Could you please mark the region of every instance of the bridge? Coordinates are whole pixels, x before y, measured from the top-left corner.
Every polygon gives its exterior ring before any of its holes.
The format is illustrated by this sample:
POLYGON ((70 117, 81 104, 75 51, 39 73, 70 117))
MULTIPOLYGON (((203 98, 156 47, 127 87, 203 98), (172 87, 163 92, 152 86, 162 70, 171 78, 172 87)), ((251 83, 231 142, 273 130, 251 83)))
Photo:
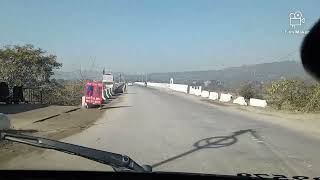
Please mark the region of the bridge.
MULTIPOLYGON (((253 173, 266 173, 296 175, 317 175, 318 171, 316 167, 320 167, 320 156, 317 155, 320 144, 319 138, 311 133, 279 124, 280 118, 241 110, 234 106, 230 106, 222 104, 211 103, 200 96, 192 95, 164 88, 145 87, 136 83, 132 86, 128 86, 126 92, 106 106, 106 110, 101 117, 88 128, 78 133, 63 139, 63 141, 90 147, 129 155, 139 163, 152 165, 155 171, 179 171, 234 174, 242 172, 253 173)), ((113 170, 104 165, 64 153, 47 150, 40 153, 23 154, 1 165, 8 169, 19 169, 23 168, 38 169, 102 170, 113 170)))

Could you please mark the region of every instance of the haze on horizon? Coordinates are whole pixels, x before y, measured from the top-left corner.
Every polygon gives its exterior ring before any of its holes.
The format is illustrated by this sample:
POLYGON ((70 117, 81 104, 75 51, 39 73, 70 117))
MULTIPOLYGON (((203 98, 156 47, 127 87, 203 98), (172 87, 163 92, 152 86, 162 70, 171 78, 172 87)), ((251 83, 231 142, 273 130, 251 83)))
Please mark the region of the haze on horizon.
POLYGON ((59 61, 63 63, 62 71, 73 71, 81 67, 86 68, 93 64, 98 69, 106 68, 116 72, 136 73, 192 71, 221 69, 227 67, 234 67, 244 65, 290 60, 299 60, 299 48, 304 35, 286 33, 293 28, 289 25, 289 13, 301 11, 305 20, 304 24, 295 28, 302 31, 307 31, 319 18, 318 9, 320 2, 316 0, 298 1, 285 0, 259 1, 244 0, 238 1, 191 0, 171 1, 167 0, 163 1, 95 1, 83 0, 76 3, 69 1, 42 1, 30 0, 26 1, 10 0, 1 0, 0 7, 1 34, 0 45, 32 44, 56 55, 59 61))

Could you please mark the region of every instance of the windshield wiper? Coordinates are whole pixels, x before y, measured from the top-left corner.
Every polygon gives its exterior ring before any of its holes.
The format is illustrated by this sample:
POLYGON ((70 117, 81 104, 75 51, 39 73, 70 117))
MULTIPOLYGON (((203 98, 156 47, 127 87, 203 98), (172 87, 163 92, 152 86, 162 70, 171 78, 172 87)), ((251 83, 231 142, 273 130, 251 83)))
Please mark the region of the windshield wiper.
POLYGON ((151 172, 152 170, 151 166, 145 165, 141 166, 129 157, 125 155, 118 154, 99 150, 81 146, 62 142, 43 138, 26 135, 20 134, 15 134, 3 132, 0 132, 0 140, 6 140, 21 143, 38 147, 47 149, 51 149, 59 151, 66 153, 83 157, 100 163, 105 164, 110 166, 116 171, 130 170, 136 172, 151 172))

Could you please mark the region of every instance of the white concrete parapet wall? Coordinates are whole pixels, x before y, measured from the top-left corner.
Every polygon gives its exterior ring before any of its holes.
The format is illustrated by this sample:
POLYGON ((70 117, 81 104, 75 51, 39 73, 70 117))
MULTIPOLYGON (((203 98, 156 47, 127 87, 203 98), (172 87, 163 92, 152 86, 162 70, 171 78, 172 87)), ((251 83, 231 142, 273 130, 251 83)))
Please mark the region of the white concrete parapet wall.
POLYGON ((249 103, 250 106, 261 107, 266 107, 267 105, 267 104, 266 100, 257 99, 253 98, 250 98, 249 103))
POLYGON ((218 100, 219 98, 219 94, 216 92, 210 92, 209 97, 210 100, 218 100))
POLYGON ((195 90, 193 86, 189 86, 189 94, 194 95, 194 90, 195 90))
POLYGON ((197 96, 200 96, 202 91, 202 87, 200 86, 198 86, 198 88, 195 92, 196 97, 197 96))
POLYGON ((201 93, 201 97, 206 98, 208 98, 210 93, 208 92, 210 91, 202 91, 201 93))
POLYGON ((180 84, 169 84, 169 88, 172 90, 180 92, 188 93, 188 85, 180 84))
POLYGON ((136 82, 133 84, 142 85, 144 86, 144 82, 136 82))
POLYGON ((81 101, 82 99, 81 107, 84 108, 85 108, 87 104, 86 104, 85 100, 85 96, 82 96, 81 101))
POLYGON ((200 96, 202 91, 201 92, 202 88, 201 86, 190 86, 189 90, 189 94, 200 96))
POLYGON ((228 94, 221 93, 219 101, 223 102, 227 102, 231 101, 232 95, 228 93, 228 94))
POLYGON ((169 84, 167 83, 159 83, 147 82, 147 86, 149 87, 160 88, 168 89, 169 88, 169 84))
POLYGON ((243 105, 247 106, 247 102, 245 101, 244 97, 240 96, 236 98, 233 102, 233 103, 241 105, 243 105))
POLYGON ((11 122, 8 116, 2 113, 0 113, 0 130, 10 129, 11 127, 11 122))
MULTIPOLYGON (((172 89, 170 90, 181 92, 188 93, 188 85, 180 84, 173 84, 163 83, 159 83, 147 82, 147 87, 159 88, 166 89, 172 89)), ((135 84, 143 86, 145 86, 145 83, 143 82, 135 82, 135 84)))
MULTIPOLYGON (((169 84, 167 83, 161 83, 147 82, 147 87, 160 88, 162 88, 169 89, 169 84)), ((142 85, 140 86, 145 86, 145 82, 136 82, 133 84, 142 85)))
POLYGON ((196 90, 195 86, 189 86, 189 94, 195 95, 193 94, 195 94, 195 90, 196 90))

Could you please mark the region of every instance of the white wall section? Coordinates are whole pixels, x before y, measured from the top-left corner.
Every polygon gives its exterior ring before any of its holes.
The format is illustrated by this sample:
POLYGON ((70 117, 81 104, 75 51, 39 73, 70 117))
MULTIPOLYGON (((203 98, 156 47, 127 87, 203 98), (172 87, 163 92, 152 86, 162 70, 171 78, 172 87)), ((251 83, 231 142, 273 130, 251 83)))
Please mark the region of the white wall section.
POLYGON ((250 98, 249 104, 250 106, 261 107, 266 107, 267 105, 267 104, 266 100, 257 99, 253 98, 250 98))
POLYGON ((219 101, 223 102, 227 102, 231 101, 232 95, 231 94, 227 94, 221 93, 221 95, 219 101))
POLYGON ((219 98, 219 94, 216 92, 210 92, 209 97, 210 100, 218 100, 219 98))
POLYGON ((201 97, 208 98, 209 96, 209 91, 202 91, 201 93, 201 97))
POLYGON ((245 105, 246 107, 247 104, 244 98, 245 97, 240 96, 236 98, 233 102, 233 103, 241 105, 245 105))
MULTIPOLYGON (((189 89, 189 94, 200 96, 205 98, 209 98, 211 100, 218 100, 221 102, 230 102, 232 99, 232 95, 228 93, 228 94, 221 93, 220 98, 219 100, 219 93, 215 92, 203 91, 201 86, 190 86, 183 84, 173 84, 172 81, 173 81, 171 78, 171 84, 165 83, 159 83, 149 82, 147 83, 147 87, 160 88, 164 89, 168 89, 179 92, 188 93, 188 87, 189 89)), ((266 107, 268 105, 267 104, 266 100, 252 98, 248 101, 250 106, 262 107, 266 107)), ((241 105, 248 105, 248 104, 242 96, 240 96, 233 100, 233 103, 241 105)), ((143 86, 146 84, 143 82, 135 82, 135 84, 143 86)))
POLYGON ((188 85, 180 84, 169 84, 169 88, 172 90, 180 92, 188 93, 188 85))
POLYGON ((164 88, 168 89, 169 88, 169 84, 167 83, 159 83, 147 82, 147 86, 157 88, 164 88))

